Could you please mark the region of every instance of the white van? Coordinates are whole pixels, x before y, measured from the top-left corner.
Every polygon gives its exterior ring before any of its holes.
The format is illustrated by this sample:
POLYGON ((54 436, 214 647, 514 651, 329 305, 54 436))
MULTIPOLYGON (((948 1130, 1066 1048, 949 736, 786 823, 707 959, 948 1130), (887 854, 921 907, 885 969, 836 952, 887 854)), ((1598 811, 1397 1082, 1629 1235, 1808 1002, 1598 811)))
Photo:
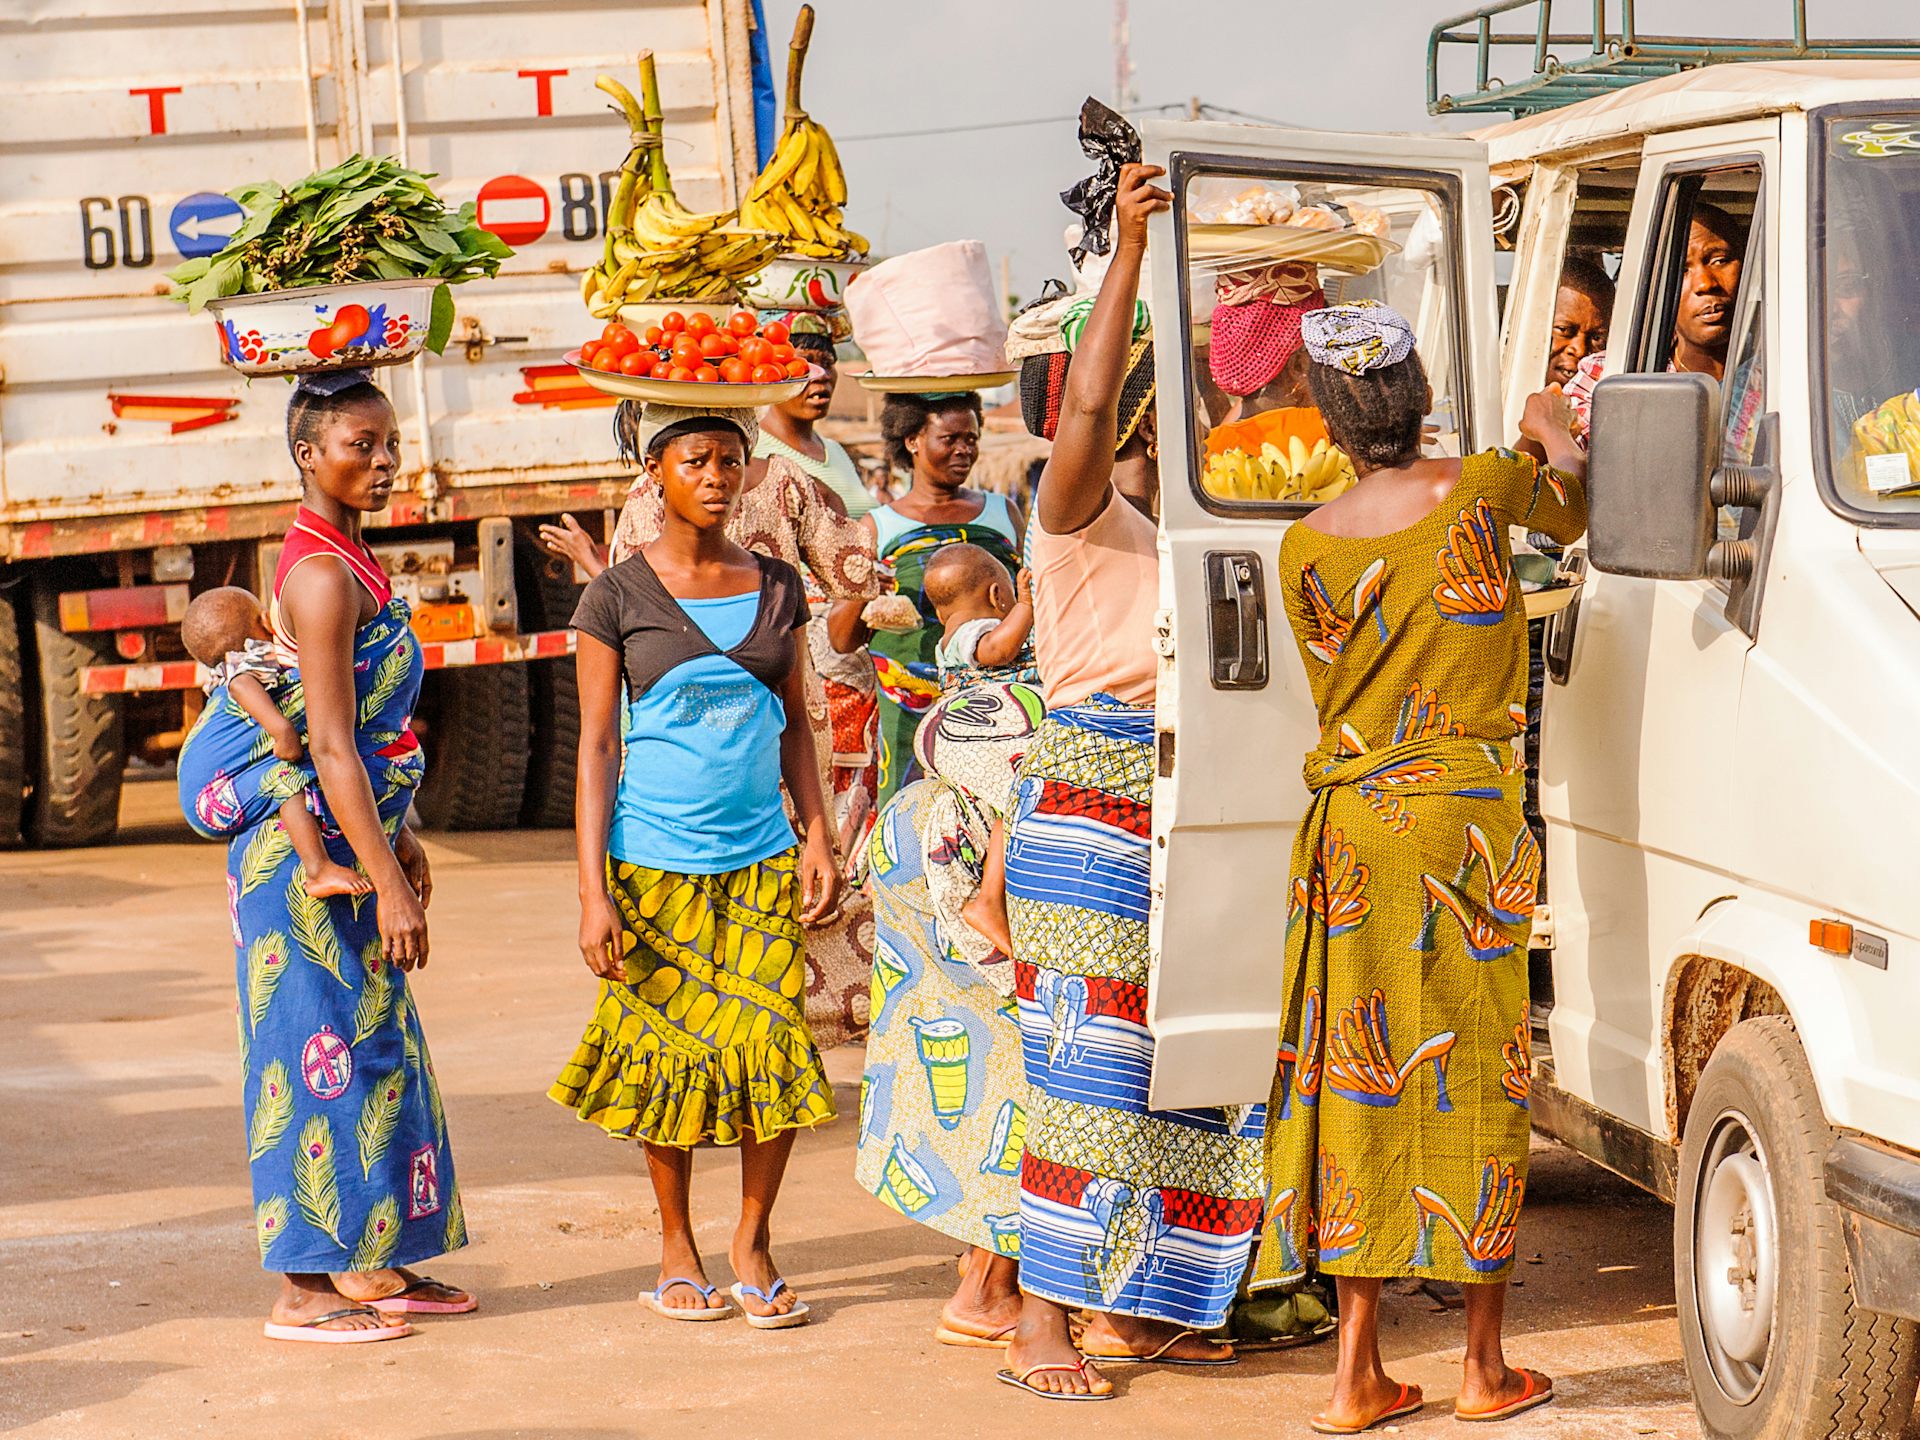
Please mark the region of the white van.
POLYGON ((1539 792, 1547 843, 1535 997, 1533 1115, 1539 1128, 1675 1204, 1678 1314, 1702 1429, 1713 1437, 1899 1436, 1915 1398, 1920 1281, 1920 890, 1906 853, 1920 805, 1920 213, 1920 63, 1808 62, 1713 66, 1460 138, 1339 134, 1195 123, 1144 125, 1148 161, 1166 166, 1176 203, 1149 240, 1160 382, 1164 611, 1155 825, 1157 1105, 1264 1100, 1272 1077, 1291 834, 1307 803, 1298 764, 1317 739, 1313 707, 1272 592, 1272 565, 1297 505, 1220 498, 1205 487, 1207 277, 1192 271, 1201 198, 1225 183, 1287 182, 1385 212, 1397 250, 1363 276, 1323 271, 1331 298, 1380 295, 1417 318, 1446 454, 1510 442, 1525 396, 1543 383, 1558 273, 1574 250, 1618 268, 1606 373, 1594 398, 1590 536, 1562 563, 1586 576, 1574 602, 1549 621, 1539 792), (1706 205, 1732 216, 1745 244, 1724 384, 1667 372, 1689 220, 1706 205))

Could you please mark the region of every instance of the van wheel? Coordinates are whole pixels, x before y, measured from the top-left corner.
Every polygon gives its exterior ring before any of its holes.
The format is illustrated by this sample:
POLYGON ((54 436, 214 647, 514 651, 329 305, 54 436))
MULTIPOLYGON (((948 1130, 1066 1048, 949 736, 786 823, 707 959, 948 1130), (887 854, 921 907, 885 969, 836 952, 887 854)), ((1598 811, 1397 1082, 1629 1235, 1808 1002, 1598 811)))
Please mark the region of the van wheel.
POLYGON ((1920 1356, 1913 1323, 1857 1308, 1839 1210, 1824 1195, 1823 1165, 1833 1137, 1791 1022, 1769 1016, 1737 1024, 1717 1047, 1701 1078, 1686 1122, 1679 1162, 1675 1240, 1676 1291, 1683 1346, 1703 1434, 1717 1440, 1896 1440, 1914 1403, 1920 1356))
POLYGON ((30 716, 34 765, 25 822, 27 839, 35 845, 52 848, 86 846, 110 840, 117 828, 126 755, 121 701, 118 696, 86 695, 80 691, 80 671, 112 657, 111 637, 63 632, 58 619, 58 587, 44 582, 32 590, 33 637, 38 676, 37 695, 30 716))
POLYGON ((522 663, 440 669, 427 674, 420 707, 428 769, 414 802, 423 823, 431 829, 455 831, 513 828, 517 824, 523 798, 529 751, 528 677, 522 663))
POLYGON ((24 662, 15 597, 23 592, 17 579, 11 588, 0 582, 0 849, 16 847, 21 841, 21 830, 28 779, 28 754, 25 695, 29 679, 24 662))
MULTIPOLYGON (((567 656, 528 663, 532 740, 521 819, 523 826, 539 829, 567 829, 573 826, 580 721, 574 658, 567 656)), ((544 632, 568 628, 582 589, 573 582, 573 564, 530 545, 522 547, 521 597, 532 601, 534 627, 544 632)))

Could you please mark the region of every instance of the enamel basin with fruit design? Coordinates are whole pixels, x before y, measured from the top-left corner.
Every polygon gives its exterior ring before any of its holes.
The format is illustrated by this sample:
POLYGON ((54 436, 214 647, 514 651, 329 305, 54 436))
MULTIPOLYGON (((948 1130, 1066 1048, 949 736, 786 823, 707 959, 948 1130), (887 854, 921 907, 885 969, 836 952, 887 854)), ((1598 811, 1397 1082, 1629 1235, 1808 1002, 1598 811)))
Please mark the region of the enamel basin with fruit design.
POLYGON ((428 336, 433 295, 441 281, 426 279, 315 286, 214 300, 206 305, 218 324, 223 360, 245 375, 289 374, 341 368, 391 365, 409 360, 422 349, 428 336))
POLYGON ((845 288, 852 278, 867 267, 867 261, 829 261, 787 255, 776 258, 758 273, 741 282, 742 303, 766 310, 828 311, 843 306, 845 288))

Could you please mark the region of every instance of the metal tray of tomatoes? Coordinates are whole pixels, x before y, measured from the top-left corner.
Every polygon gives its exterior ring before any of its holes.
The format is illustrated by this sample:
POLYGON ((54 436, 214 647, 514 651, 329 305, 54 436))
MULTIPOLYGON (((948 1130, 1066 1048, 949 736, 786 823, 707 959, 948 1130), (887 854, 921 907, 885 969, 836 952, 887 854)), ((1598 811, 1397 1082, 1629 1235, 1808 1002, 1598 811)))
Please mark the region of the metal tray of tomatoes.
POLYGON ((574 366, 583 381, 604 393, 622 398, 693 408, 746 408, 780 404, 798 397, 811 382, 825 373, 818 365, 810 368, 809 374, 775 383, 731 383, 723 381, 676 381, 598 370, 580 363, 580 352, 577 348, 563 356, 566 363, 574 366))

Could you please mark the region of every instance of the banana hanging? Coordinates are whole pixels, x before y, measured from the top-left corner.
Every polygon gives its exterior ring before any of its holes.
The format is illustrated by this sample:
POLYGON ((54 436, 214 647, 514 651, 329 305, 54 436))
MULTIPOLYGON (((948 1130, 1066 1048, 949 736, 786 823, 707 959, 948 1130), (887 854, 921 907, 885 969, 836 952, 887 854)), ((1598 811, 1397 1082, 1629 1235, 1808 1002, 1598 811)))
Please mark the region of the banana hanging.
POLYGON ((789 252, 820 259, 848 259, 867 254, 867 239, 844 226, 841 208, 848 196, 845 176, 832 137, 800 107, 801 76, 815 18, 811 5, 801 5, 790 47, 784 129, 766 166, 755 181, 741 207, 741 224, 771 230, 785 237, 789 252))

